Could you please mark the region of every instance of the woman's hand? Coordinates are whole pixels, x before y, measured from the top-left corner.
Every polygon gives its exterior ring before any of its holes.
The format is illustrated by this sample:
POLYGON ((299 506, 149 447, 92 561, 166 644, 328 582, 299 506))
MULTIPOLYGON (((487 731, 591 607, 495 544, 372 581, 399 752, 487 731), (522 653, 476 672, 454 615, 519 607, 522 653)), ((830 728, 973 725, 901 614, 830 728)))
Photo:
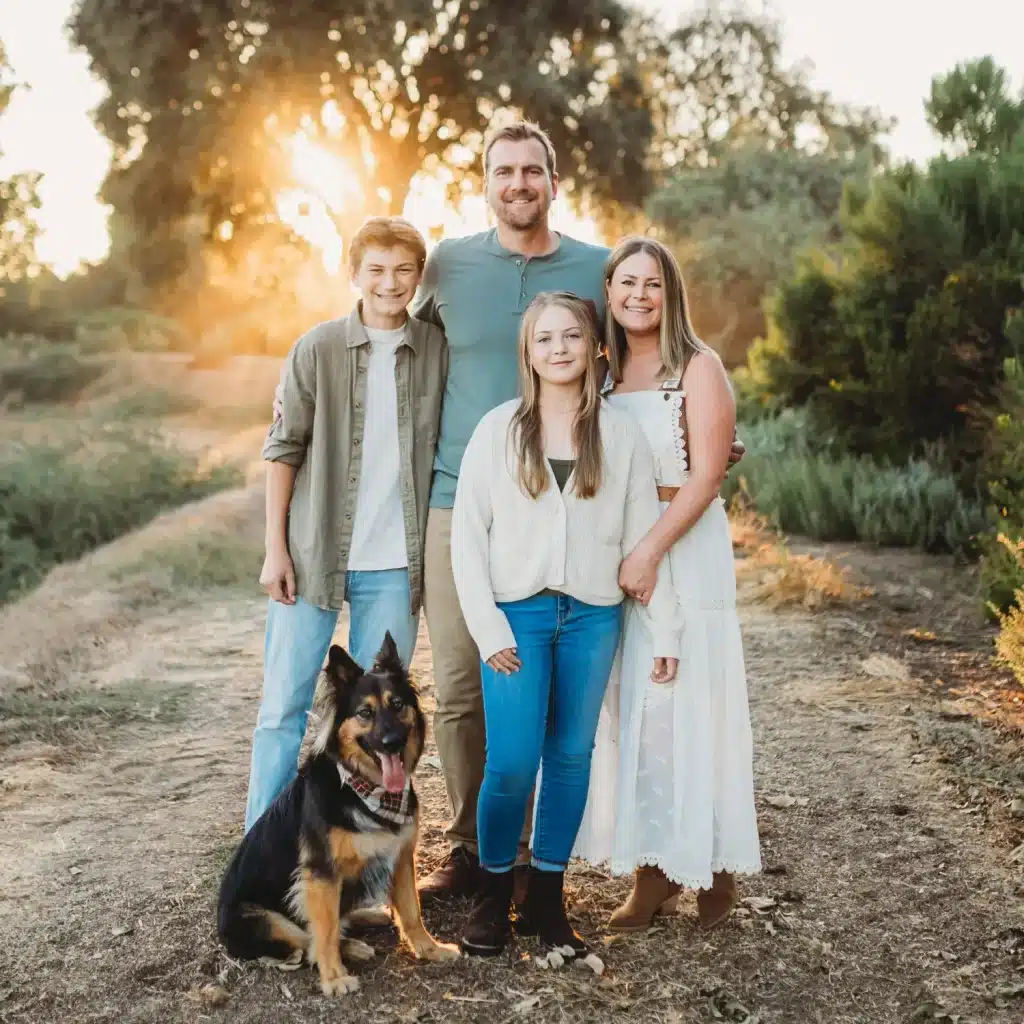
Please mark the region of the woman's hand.
POLYGON ((620 566, 618 582, 621 589, 641 604, 647 606, 657 581, 657 570, 658 560, 647 553, 642 546, 637 546, 623 561, 620 566))
POLYGON ((654 667, 650 677, 652 682, 660 684, 668 683, 674 680, 676 676, 679 664, 678 659, 672 658, 655 657, 654 662, 654 667))
POLYGON ((273 421, 275 422, 281 418, 283 414, 283 386, 280 383, 275 389, 272 409, 273 413, 273 421))
POLYGON ((295 604, 296 588, 294 565, 286 549, 273 548, 267 551, 264 564, 258 581, 273 600, 290 605, 295 604))
POLYGON ((730 451, 726 472, 741 461, 747 451, 745 445, 734 432, 734 436, 730 451))
POLYGON ((488 666, 495 671, 505 675, 510 675, 518 671, 521 666, 521 661, 518 659, 515 648, 507 648, 491 656, 487 661, 488 666))

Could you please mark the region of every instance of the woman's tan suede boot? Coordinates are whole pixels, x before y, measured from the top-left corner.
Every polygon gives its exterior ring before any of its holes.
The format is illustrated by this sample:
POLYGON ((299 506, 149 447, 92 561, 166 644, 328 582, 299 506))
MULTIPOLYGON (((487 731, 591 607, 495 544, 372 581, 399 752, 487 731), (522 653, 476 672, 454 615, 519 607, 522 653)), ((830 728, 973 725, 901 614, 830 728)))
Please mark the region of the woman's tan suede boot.
POLYGON ((675 910, 681 886, 670 881, 659 868, 652 866, 640 866, 635 871, 633 889, 627 901, 612 914, 607 927, 611 932, 626 933, 645 931, 651 926, 656 915, 670 913, 675 910))
POLYGON ((701 889, 697 895, 698 916, 701 926, 705 929, 712 929, 725 921, 738 901, 738 893, 734 874, 727 872, 716 872, 713 876, 713 884, 711 889, 701 889))

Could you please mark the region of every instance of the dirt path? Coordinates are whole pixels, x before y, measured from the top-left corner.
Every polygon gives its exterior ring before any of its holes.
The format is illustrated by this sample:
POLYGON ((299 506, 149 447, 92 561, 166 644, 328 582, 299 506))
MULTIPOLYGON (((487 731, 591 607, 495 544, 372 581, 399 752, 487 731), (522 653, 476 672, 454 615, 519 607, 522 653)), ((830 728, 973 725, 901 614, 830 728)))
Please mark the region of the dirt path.
MULTIPOLYGON (((240 834, 250 737, 258 702, 264 605, 260 600, 224 595, 174 611, 155 611, 109 641, 99 654, 90 684, 105 689, 136 680, 177 695, 174 713, 100 732, 72 758, 63 746, 20 743, 0 753, 0 1022, 151 1022, 476 1021, 729 1021, 765 1024, 878 1024, 916 1019, 1007 1024, 1024 1018, 1024 878, 1009 857, 1011 826, 973 792, 944 728, 979 742, 987 727, 949 712, 946 693, 926 691, 889 642, 882 593, 871 609, 809 615, 744 606, 744 629, 757 748, 757 787, 767 874, 744 885, 744 896, 757 898, 720 931, 704 935, 695 928, 692 904, 642 938, 602 943, 600 925, 628 886, 576 869, 571 878, 581 928, 596 940, 608 969, 602 980, 581 969, 541 972, 519 948, 492 963, 414 964, 386 933, 373 938, 380 955, 365 969, 363 991, 339 1004, 323 999, 310 970, 287 974, 229 961, 214 941, 213 914, 218 876, 240 834), (214 984, 227 1000, 216 1006, 198 991, 214 984)), ((445 804, 440 776, 429 757, 420 779, 428 824, 420 858, 423 870, 441 855, 445 804)), ((422 633, 415 663, 429 708, 434 706, 428 640, 422 633)), ((455 937, 460 914, 427 919, 438 935, 455 937)))

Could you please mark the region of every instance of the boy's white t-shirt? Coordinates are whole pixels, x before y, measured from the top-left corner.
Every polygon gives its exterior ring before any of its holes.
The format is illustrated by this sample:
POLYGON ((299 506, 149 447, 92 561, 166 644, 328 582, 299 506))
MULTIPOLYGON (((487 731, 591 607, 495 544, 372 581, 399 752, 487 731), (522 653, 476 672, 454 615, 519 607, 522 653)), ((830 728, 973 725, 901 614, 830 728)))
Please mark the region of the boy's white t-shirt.
POLYGON ((395 379, 396 351, 404 336, 405 328, 379 329, 364 327, 371 344, 367 372, 362 462, 348 565, 348 571, 361 571, 406 568, 408 564, 403 510, 400 491, 400 465, 396 384, 395 379))

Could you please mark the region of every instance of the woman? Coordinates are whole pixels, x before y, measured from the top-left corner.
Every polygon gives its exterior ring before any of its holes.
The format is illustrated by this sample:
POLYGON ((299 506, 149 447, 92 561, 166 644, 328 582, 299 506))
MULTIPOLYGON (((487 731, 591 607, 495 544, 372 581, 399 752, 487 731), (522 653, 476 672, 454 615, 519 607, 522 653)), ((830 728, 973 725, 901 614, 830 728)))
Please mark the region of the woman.
MULTIPOLYGON (((629 415, 607 407, 599 395, 597 331, 586 303, 567 292, 538 295, 521 318, 519 360, 523 399, 502 404, 483 418, 470 439, 460 469, 452 526, 452 569, 465 621, 480 651, 487 744, 485 771, 477 805, 481 887, 461 940, 465 953, 496 955, 508 941, 514 863, 527 805, 541 767, 528 892, 517 926, 519 933, 537 935, 546 944, 585 953, 586 947, 566 919, 563 903, 563 875, 585 807, 595 730, 619 638, 623 595, 617 580, 622 559, 653 526, 659 513, 652 455, 641 430, 629 415)), ((650 628, 648 675, 661 684, 676 675, 679 619, 666 569, 651 571, 644 617, 650 628)))
POLYGON ((620 583, 636 600, 625 611, 620 668, 607 696, 594 755, 591 796, 574 853, 593 863, 608 863, 615 874, 634 872, 633 892, 608 923, 613 931, 644 931, 659 911, 671 908, 682 886, 696 888, 700 922, 710 928, 726 919, 737 899, 734 874, 759 872, 760 858, 752 779, 752 747, 741 636, 735 606, 735 578, 728 520, 718 491, 728 463, 735 425, 735 406, 727 375, 717 355, 697 339, 690 322, 683 280, 676 260, 665 246, 649 238, 632 237, 617 244, 606 268, 608 375, 603 390, 613 408, 630 413, 642 427, 655 454, 662 516, 621 565, 620 583), (653 647, 641 610, 664 566, 669 565, 684 624, 678 678, 672 686, 652 685, 642 667, 653 647))

